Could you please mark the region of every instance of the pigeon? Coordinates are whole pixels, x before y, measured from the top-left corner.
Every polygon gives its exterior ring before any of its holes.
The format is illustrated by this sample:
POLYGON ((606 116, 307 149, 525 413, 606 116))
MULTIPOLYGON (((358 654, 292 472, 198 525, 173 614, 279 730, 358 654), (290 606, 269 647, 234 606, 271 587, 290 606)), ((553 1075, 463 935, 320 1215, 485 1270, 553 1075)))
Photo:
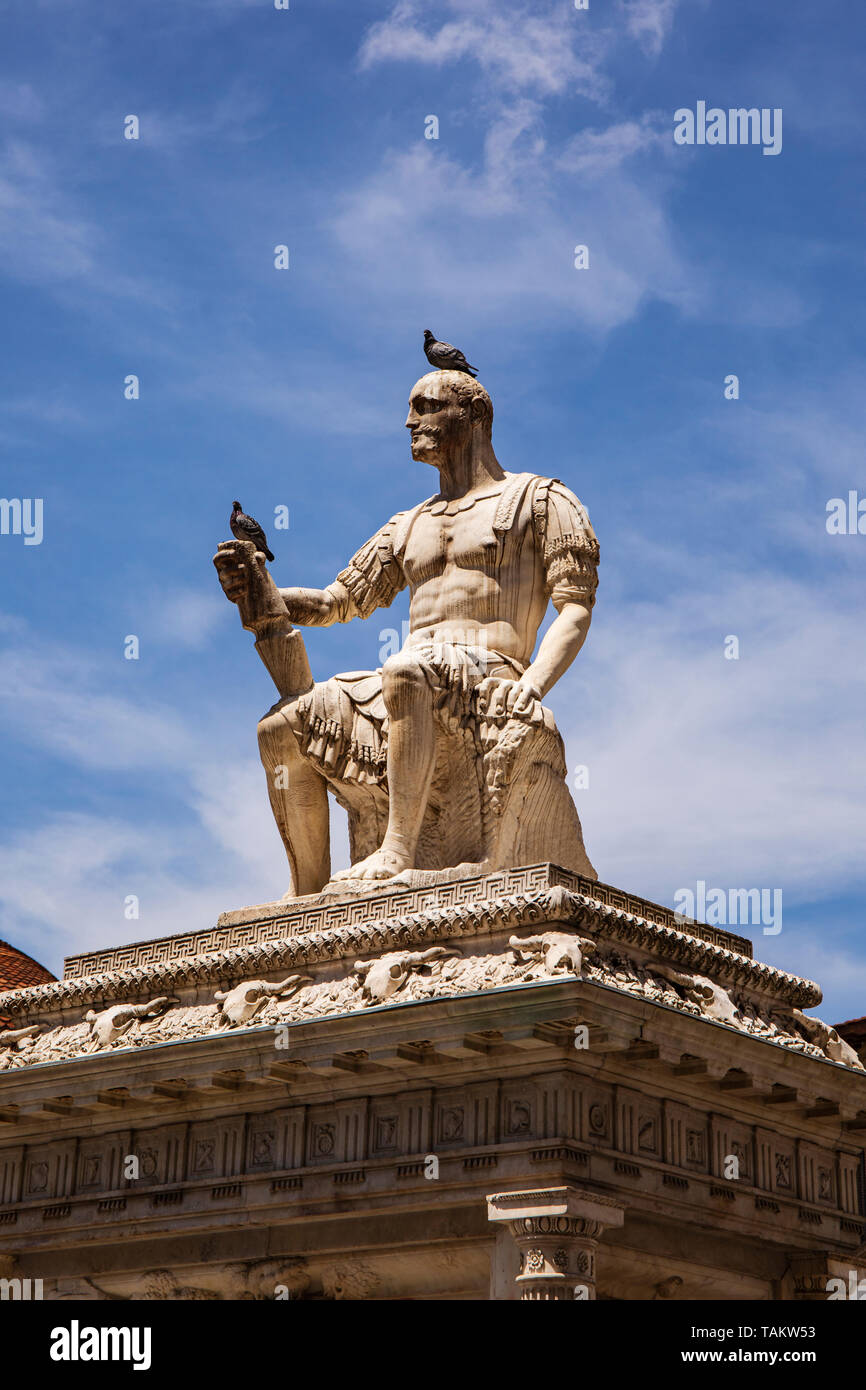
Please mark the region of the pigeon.
POLYGON ((239 501, 235 500, 233 504, 233 510, 230 520, 230 528, 235 538, 239 540, 250 541, 255 545, 256 550, 264 553, 268 561, 273 562, 275 557, 267 545, 267 541, 264 531, 256 520, 243 512, 239 501))
POLYGON ((443 370, 453 370, 465 372, 473 377, 477 376, 477 369, 470 365, 461 351, 448 343, 436 340, 431 331, 427 328, 424 332, 424 351, 428 361, 435 368, 443 370))

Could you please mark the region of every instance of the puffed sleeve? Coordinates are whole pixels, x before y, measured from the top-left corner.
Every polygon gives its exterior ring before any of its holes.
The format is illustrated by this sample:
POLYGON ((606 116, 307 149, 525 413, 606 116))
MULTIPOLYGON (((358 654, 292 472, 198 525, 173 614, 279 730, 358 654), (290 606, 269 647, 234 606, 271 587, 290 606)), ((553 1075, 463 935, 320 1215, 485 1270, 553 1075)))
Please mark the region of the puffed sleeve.
POLYGON ((340 619, 345 622, 353 617, 366 618, 378 608, 388 607, 407 582, 403 569, 393 551, 393 536, 403 513, 395 516, 359 549, 329 588, 341 601, 340 619))
POLYGON ((594 603, 598 581, 599 545, 585 509, 575 495, 558 480, 544 480, 537 489, 533 504, 533 513, 537 539, 541 552, 547 592, 557 610, 569 602, 578 602, 590 608, 594 603))

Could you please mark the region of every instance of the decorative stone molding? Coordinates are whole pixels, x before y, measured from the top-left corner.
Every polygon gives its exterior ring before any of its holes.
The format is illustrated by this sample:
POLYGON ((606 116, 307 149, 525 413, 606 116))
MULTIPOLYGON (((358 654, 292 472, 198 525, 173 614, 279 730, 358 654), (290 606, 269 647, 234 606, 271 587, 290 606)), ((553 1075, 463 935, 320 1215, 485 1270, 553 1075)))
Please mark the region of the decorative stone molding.
POLYGON ((792 1006, 807 1008, 820 1002, 821 992, 816 984, 688 934, 604 905, 558 886, 545 890, 485 899, 451 907, 431 907, 419 913, 191 957, 179 957, 162 964, 61 980, 0 995, 0 1010, 14 1017, 41 1015, 70 1006, 90 1006, 160 989, 172 992, 228 978, 236 979, 340 959, 437 944, 443 940, 504 932, 538 924, 563 923, 608 941, 616 941, 681 964, 693 972, 756 991, 792 1006))
POLYGON ((828 1024, 805 1016, 796 1005, 814 1003, 821 995, 816 985, 706 941, 587 900, 558 886, 537 892, 485 900, 460 907, 434 907, 414 915, 174 961, 154 967, 58 981, 0 996, 0 1009, 29 1026, 0 1033, 0 1073, 42 1062, 65 1061, 96 1051, 150 1046, 207 1036, 226 1027, 269 1028, 353 1013, 357 1010, 568 979, 632 995, 813 1057, 864 1071, 856 1055, 828 1024), (425 944, 462 937, 461 947, 425 944), (299 965, 307 970, 278 978, 299 965), (558 922, 560 930, 537 931, 558 922), (72 1010, 87 1009, 77 1020, 72 1010))
POLYGON ((337 932, 342 929, 385 923, 435 908, 446 911, 515 895, 524 896, 560 886, 591 904, 679 931, 747 957, 753 955, 749 940, 707 924, 683 921, 673 911, 606 884, 599 883, 547 862, 493 873, 469 874, 415 871, 406 874, 406 886, 399 879, 380 888, 336 898, 330 894, 260 905, 222 914, 214 928, 75 955, 65 959, 64 980, 119 971, 143 970, 172 961, 303 936, 337 932))
POLYGON ((600 1237, 606 1228, 622 1226, 625 1207, 610 1198, 568 1185, 558 1188, 501 1193, 488 1196, 488 1219, 493 1222, 505 1222, 520 1250, 520 1271, 516 1278, 521 1301, 595 1300, 596 1296, 596 1253, 600 1237))

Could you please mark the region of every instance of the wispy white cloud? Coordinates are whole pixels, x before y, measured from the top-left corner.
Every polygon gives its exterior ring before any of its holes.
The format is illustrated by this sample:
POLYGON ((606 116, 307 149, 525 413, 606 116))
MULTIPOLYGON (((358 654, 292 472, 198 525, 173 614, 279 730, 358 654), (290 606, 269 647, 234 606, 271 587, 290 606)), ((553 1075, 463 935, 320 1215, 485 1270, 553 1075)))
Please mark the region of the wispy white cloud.
POLYGON ((168 593, 152 594, 141 606, 141 617, 139 625, 145 634, 151 634, 154 640, 175 644, 194 650, 200 650, 207 646, 214 635, 224 624, 226 605, 220 593, 196 589, 180 589, 168 593))
POLYGON ((68 392, 54 387, 39 395, 26 395, 0 400, 0 415, 12 420, 21 419, 28 422, 34 420, 63 429, 72 428, 91 429, 95 426, 92 417, 83 407, 80 401, 72 401, 68 392))
POLYGON ((87 212, 87 200, 75 191, 75 176, 68 176, 57 157, 23 140, 10 138, 0 153, 0 274, 60 295, 76 289, 100 303, 116 299, 146 302, 150 307, 168 306, 167 287, 142 274, 131 274, 98 220, 87 212))
POLYGON ((488 138, 483 168, 476 173, 441 151, 422 146, 388 155, 379 169, 348 196, 331 227, 346 260, 395 305, 411 298, 462 320, 470 304, 476 321, 486 313, 498 321, 531 318, 536 330, 552 320, 568 319, 586 328, 608 330, 628 320, 649 295, 687 309, 698 302, 699 284, 677 250, 675 233, 652 185, 617 171, 602 185, 568 187, 560 171, 534 159, 523 137, 536 138, 524 110, 524 121, 495 125, 488 138), (576 270, 573 250, 578 243, 590 247, 590 269, 576 270))
POLYGON ((866 654, 861 613, 846 587, 825 583, 817 604, 814 585, 755 570, 709 587, 699 581, 700 561, 678 548, 676 561, 690 579, 679 597, 622 605, 605 615, 603 590, 588 647, 553 699, 554 706, 581 711, 562 721, 571 763, 590 767, 590 789, 577 793, 590 854, 602 879, 639 886, 649 895, 670 902, 674 890, 702 879, 724 886, 778 886, 795 899, 815 900, 840 894, 863 882, 862 846, 851 828, 862 821, 866 760, 861 717, 866 700, 866 654), (728 635, 740 636, 740 659, 725 659, 724 642, 728 635))
POLYGON ((19 739, 92 770, 117 771, 169 763, 182 765, 189 754, 192 740, 181 716, 158 702, 143 698, 137 701, 118 693, 105 693, 109 673, 93 658, 51 642, 43 646, 27 636, 6 646, 0 666, 0 705, 7 730, 15 730, 19 739))
POLYGON ((632 156, 651 149, 671 149, 669 118, 658 113, 645 113, 640 119, 620 122, 601 130, 587 129, 572 137, 557 157, 556 162, 559 168, 570 173, 587 177, 608 176, 632 156))
POLYGON ((59 761, 77 770, 80 800, 112 808, 88 813, 57 812, 47 795, 43 815, 0 845, 0 889, 5 935, 57 967, 60 955, 81 948, 185 930, 192 924, 210 925, 225 908, 282 895, 290 881, 284 854, 271 817, 263 774, 257 762, 254 727, 230 743, 220 714, 202 701, 183 714, 144 694, 104 692, 111 679, 98 662, 62 645, 39 648, 19 622, 4 625, 7 636, 0 672, 0 708, 6 733, 44 756, 50 787, 59 761), (146 776, 164 813, 155 814, 150 796, 129 796, 130 779, 146 776), (123 900, 132 893, 140 899, 140 918, 126 920, 123 900), (125 790, 125 811, 115 810, 116 792, 125 790))
POLYGON ((379 168, 362 176, 331 223, 345 262, 370 285, 393 313, 408 295, 461 323, 469 303, 477 321, 493 305, 498 315, 536 330, 554 322, 605 333, 627 322, 653 299, 684 312, 754 326, 799 324, 806 315, 800 292, 758 271, 747 286, 738 263, 736 291, 731 294, 731 266, 698 267, 671 211, 671 194, 689 173, 689 154, 673 146, 670 114, 655 111, 582 128, 566 139, 549 137, 550 117, 564 96, 583 95, 607 113, 611 106, 613 61, 625 44, 639 45, 645 63, 658 55, 670 31, 679 0, 625 0, 600 24, 568 5, 502 7, 487 0, 447 0, 432 11, 419 0, 401 0, 386 18, 371 26, 360 49, 360 66, 369 69, 384 63, 443 67, 470 60, 480 71, 472 96, 487 126, 481 157, 470 160, 453 155, 445 117, 439 140, 386 151, 379 168), (575 270, 573 247, 589 246, 589 270, 575 270))
POLYGON ((670 31, 679 0, 620 0, 620 9, 623 14, 627 33, 638 42, 644 51, 653 57, 658 56, 670 31))
POLYGON ((394 412, 381 399, 381 383, 374 360, 359 360, 337 397, 323 365, 319 366, 311 350, 310 359, 299 363, 289 375, 275 370, 273 358, 256 346, 236 339, 230 349, 204 343, 192 364, 178 356, 173 382, 167 389, 179 396, 200 403, 230 399, 234 408, 296 426, 314 422, 315 432, 339 436, 394 436, 394 412))
POLYGON ((511 93, 528 92, 549 95, 568 91, 599 99, 609 87, 600 69, 600 59, 607 41, 581 25, 579 15, 564 5, 503 6, 490 0, 442 0, 433 13, 423 0, 400 0, 386 19, 373 24, 364 41, 358 58, 363 69, 381 62, 411 62, 438 67, 463 60, 475 61, 490 80, 511 93))
POLYGON ((72 208, 61 192, 44 159, 28 145, 11 139, 0 157, 0 256, 5 274, 13 272, 25 280, 37 280, 42 283, 94 275, 98 235, 96 226, 72 208))
MULTIPOLYGON (((263 93, 244 82, 236 81, 229 89, 206 101, 173 108, 148 105, 140 114, 139 140, 141 150, 155 149, 162 155, 173 150, 182 150, 193 144, 199 146, 218 141, 222 144, 245 144, 264 137, 271 125, 263 123, 266 102, 263 93)), ((110 127, 102 126, 103 143, 116 144, 119 138, 117 118, 110 127)))

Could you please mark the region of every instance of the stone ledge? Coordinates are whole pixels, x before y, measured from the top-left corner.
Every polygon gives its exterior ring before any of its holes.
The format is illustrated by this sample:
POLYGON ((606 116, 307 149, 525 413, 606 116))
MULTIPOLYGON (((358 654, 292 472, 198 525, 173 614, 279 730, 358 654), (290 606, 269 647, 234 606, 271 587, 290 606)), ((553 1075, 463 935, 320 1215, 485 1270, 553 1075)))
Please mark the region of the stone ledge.
POLYGON ((294 900, 266 903, 220 914, 216 927, 70 956, 65 960, 64 979, 151 967, 174 960, 307 935, 384 922, 410 914, 465 906, 505 895, 537 892, 557 887, 582 895, 586 900, 676 930, 751 959, 752 943, 744 937, 701 923, 681 921, 673 911, 612 886, 594 881, 549 863, 545 863, 489 873, 453 873, 446 881, 432 871, 417 871, 361 895, 339 896, 329 893, 294 900))
POLYGON ((602 941, 628 944, 652 956, 681 964, 694 971, 800 1008, 820 1003, 821 992, 818 985, 674 928, 664 926, 557 886, 546 890, 489 898, 460 905, 308 934, 135 968, 61 980, 0 995, 0 1010, 13 1017, 35 1017, 98 1003, 125 1002, 146 994, 196 988, 230 980, 241 980, 304 966, 478 936, 498 936, 522 927, 557 924, 578 929, 602 941))

